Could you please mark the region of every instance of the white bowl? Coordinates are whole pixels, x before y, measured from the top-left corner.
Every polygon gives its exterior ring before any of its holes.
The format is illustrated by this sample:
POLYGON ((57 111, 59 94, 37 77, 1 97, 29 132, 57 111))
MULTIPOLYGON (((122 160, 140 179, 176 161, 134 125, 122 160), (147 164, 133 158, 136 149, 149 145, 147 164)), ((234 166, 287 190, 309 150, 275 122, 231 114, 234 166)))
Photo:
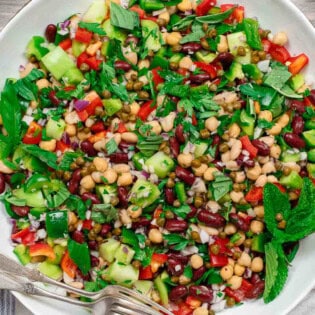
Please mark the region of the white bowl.
MULTIPOLYGON (((18 68, 20 64, 25 64, 25 59, 23 55, 28 40, 34 35, 42 35, 47 24, 62 21, 72 14, 85 11, 92 0, 80 0, 72 1, 56 0, 52 1, 38 0, 33 0, 7 25, 0 35, 0 66, 1 72, 0 87, 2 87, 7 77, 18 77, 18 68)), ((258 17, 262 26, 275 32, 284 30, 288 33, 290 42, 289 49, 292 55, 304 52, 310 57, 310 63, 306 71, 307 76, 309 80, 314 80, 315 66, 315 52, 313 44, 315 40, 315 32, 312 26, 298 9, 289 0, 266 0, 262 1, 244 0, 220 0, 219 3, 237 3, 245 6, 248 17, 258 17)), ((222 315, 252 314, 259 315, 279 315, 286 314, 302 300, 315 284, 314 266, 315 262, 315 252, 314 248, 315 234, 302 241, 299 252, 289 271, 289 277, 284 289, 278 298, 271 303, 266 305, 261 300, 253 302, 245 302, 244 305, 223 311, 222 315)), ((87 310, 60 302, 42 298, 29 297, 19 294, 15 294, 20 301, 35 314, 42 315, 61 315, 68 314, 85 315, 91 313, 87 310)), ((14 258, 10 241, 11 224, 4 210, 0 212, 0 224, 1 228, 0 239, 0 252, 14 258)))

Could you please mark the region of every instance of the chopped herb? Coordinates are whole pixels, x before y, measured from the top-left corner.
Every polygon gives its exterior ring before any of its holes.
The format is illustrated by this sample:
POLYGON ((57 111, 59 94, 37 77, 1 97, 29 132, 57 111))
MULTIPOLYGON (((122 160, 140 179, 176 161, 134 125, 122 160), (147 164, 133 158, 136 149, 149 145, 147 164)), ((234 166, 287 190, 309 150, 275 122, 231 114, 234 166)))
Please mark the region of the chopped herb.
POLYGON ((163 236, 166 241, 168 244, 169 245, 175 245, 174 248, 174 250, 178 250, 179 251, 185 248, 189 244, 189 240, 182 236, 178 234, 164 234, 163 236))
POLYGON ((137 13, 130 10, 125 9, 121 6, 113 2, 111 2, 110 7, 110 21, 113 26, 119 27, 124 29, 133 30, 137 27, 139 26, 139 16, 137 13))
POLYGON ((118 150, 118 147, 116 142, 113 138, 107 142, 106 145, 105 144, 107 154, 110 155, 114 153, 118 150))
POLYGON ((106 33, 103 29, 101 25, 97 23, 93 23, 79 22, 78 26, 94 33, 103 36, 101 35, 106 35, 106 33))

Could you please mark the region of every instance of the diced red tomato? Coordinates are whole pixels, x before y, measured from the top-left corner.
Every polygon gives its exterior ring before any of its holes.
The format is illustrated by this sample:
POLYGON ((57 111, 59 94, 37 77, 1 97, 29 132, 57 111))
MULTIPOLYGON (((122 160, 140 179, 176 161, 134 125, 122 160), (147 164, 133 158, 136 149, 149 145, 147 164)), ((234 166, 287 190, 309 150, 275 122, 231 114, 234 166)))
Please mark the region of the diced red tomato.
POLYGON ((83 122, 85 122, 89 116, 89 115, 86 110, 81 110, 83 111, 77 111, 77 113, 79 117, 79 119, 83 122))
POLYGON ((131 7, 130 6, 129 10, 137 13, 138 14, 140 19, 143 19, 145 16, 145 11, 138 6, 139 5, 135 5, 131 7))
POLYGON ((11 239, 17 242, 19 242, 25 245, 29 245, 34 243, 35 241, 36 236, 36 232, 31 232, 29 227, 11 235, 11 239))
POLYGON ((94 115, 95 113, 95 111, 97 107, 102 107, 103 109, 103 104, 101 99, 97 94, 96 96, 85 109, 85 110, 88 114, 90 117, 90 115, 94 115))
POLYGON ((64 40, 59 43, 59 45, 62 49, 66 51, 67 50, 71 48, 72 46, 72 40, 69 38, 68 38, 64 40))
POLYGON ((87 58, 85 62, 90 68, 90 69, 95 70, 99 70, 99 68, 102 62, 103 61, 98 59, 94 56, 87 58))
POLYGON ((200 4, 198 4, 195 11, 197 16, 201 16, 206 15, 209 11, 209 10, 215 6, 217 1, 215 0, 202 0, 200 4))
POLYGON ((37 144, 41 141, 42 137, 42 126, 33 121, 32 121, 29 126, 27 131, 23 138, 23 143, 28 144, 37 144))
POLYGON ((263 198, 263 187, 261 187, 253 186, 247 194, 246 193, 245 199, 246 201, 251 203, 252 202, 258 202, 262 200, 263 198))
POLYGON ((83 231, 84 229, 87 230, 91 230, 93 226, 93 224, 92 226, 93 220, 89 219, 85 219, 84 221, 83 219, 82 227, 83 231))
POLYGON ((59 139, 56 143, 56 147, 55 151, 65 152, 66 151, 70 148, 70 145, 67 144, 60 140, 59 139))
POLYGON ((89 44, 91 42, 93 35, 93 33, 85 29, 79 27, 75 35, 75 40, 76 40, 83 43, 89 44))
POLYGON ((75 278, 77 269, 78 268, 77 266, 70 257, 68 251, 66 251, 63 256, 61 262, 61 267, 64 272, 71 278, 75 278))
POLYGON ((272 45, 271 41, 270 41, 267 39, 262 39, 263 50, 266 52, 269 52, 271 48, 272 45))
POLYGON ((146 266, 148 267, 140 267, 139 274, 139 280, 149 280, 153 278, 153 274, 151 268, 151 266, 146 266))
POLYGON ((224 239, 219 237, 215 237, 215 243, 213 243, 219 246, 219 253, 222 254, 227 254, 231 253, 231 251, 227 246, 228 242, 229 244, 229 240, 228 238, 224 238, 224 239))
POLYGON ((240 23, 242 22, 244 18, 244 14, 245 10, 243 6, 239 6, 235 7, 235 6, 235 4, 223 4, 220 6, 221 12, 224 12, 231 9, 231 8, 236 7, 235 8, 233 12, 225 21, 225 23, 231 24, 235 22, 240 23))
POLYGON ((228 263, 228 257, 225 255, 221 254, 215 255, 210 251, 210 262, 212 267, 222 267, 227 265, 228 263))
POLYGON ((215 79, 217 76, 217 69, 211 64, 205 64, 207 63, 197 61, 193 63, 197 66, 196 67, 202 70, 210 75, 211 79, 215 79))
POLYGON ((156 105, 152 106, 153 100, 151 100, 146 102, 141 106, 141 107, 137 115, 142 121, 145 121, 148 117, 157 107, 156 105))
POLYGON ((104 130, 104 131, 99 132, 93 135, 88 138, 88 141, 94 144, 95 143, 105 138, 107 133, 108 132, 104 130))
POLYGON ((240 140, 242 144, 242 148, 248 151, 250 155, 251 159, 252 158, 256 157, 258 153, 258 149, 252 144, 248 136, 246 135, 247 136, 243 136, 238 140, 240 140))
POLYGON ((288 68, 290 72, 294 75, 298 73, 308 64, 309 60, 308 56, 305 54, 303 53, 299 55, 294 57, 289 58, 288 60, 290 63, 290 64, 288 68))
POLYGON ((197 118, 195 114, 193 112, 191 119, 192 117, 192 125, 195 126, 198 124, 197 118))
POLYGON ((277 45, 272 43, 270 48, 269 51, 270 54, 272 58, 279 62, 284 64, 290 58, 290 54, 287 49, 283 46, 277 45))
POLYGON ((198 308, 202 303, 201 301, 194 297, 190 296, 188 296, 185 301, 185 303, 193 309, 198 308))
POLYGON ((97 133, 105 130, 105 127, 103 122, 101 121, 97 121, 99 122, 94 123, 90 128, 93 133, 97 133))
POLYGON ((122 122, 121 121, 118 125, 117 133, 118 132, 119 133, 123 133, 128 131, 124 123, 122 122))
POLYGON ((168 255, 167 254, 157 253, 153 253, 151 261, 153 261, 157 262, 162 265, 163 264, 167 261, 168 257, 168 255))
POLYGON ((274 185, 278 187, 281 192, 285 193, 286 192, 286 188, 282 185, 279 183, 273 183, 274 185))
POLYGON ((152 78, 155 88, 160 84, 164 82, 164 79, 159 75, 158 71, 162 70, 161 69, 161 67, 156 67, 158 68, 155 68, 151 70, 153 78, 152 78))
POLYGON ((54 259, 56 258, 56 255, 52 247, 47 244, 39 243, 31 245, 30 245, 29 249, 29 253, 31 257, 40 256, 45 256, 53 260, 54 259))
POLYGON ((252 284, 248 281, 244 279, 242 279, 242 283, 240 288, 236 290, 234 290, 228 287, 224 290, 227 296, 234 298, 237 303, 238 301, 238 303, 245 299, 246 295, 253 289, 253 284, 252 284))
POLYGON ((183 302, 184 303, 179 304, 179 309, 172 312, 176 315, 192 315, 193 311, 193 309, 187 304, 183 302))
POLYGON ((89 57, 89 55, 85 52, 84 52, 80 54, 77 59, 77 67, 80 69, 83 63, 86 63, 86 61, 89 57))

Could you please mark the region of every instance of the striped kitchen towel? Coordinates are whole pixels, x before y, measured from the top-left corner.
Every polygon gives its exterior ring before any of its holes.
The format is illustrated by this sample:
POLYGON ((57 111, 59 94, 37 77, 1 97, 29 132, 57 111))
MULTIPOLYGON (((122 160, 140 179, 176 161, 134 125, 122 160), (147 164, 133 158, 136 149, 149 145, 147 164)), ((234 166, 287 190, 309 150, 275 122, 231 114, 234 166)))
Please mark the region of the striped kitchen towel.
POLYGON ((0 315, 14 315, 15 313, 15 299, 14 297, 9 291, 5 290, 0 290, 0 315))

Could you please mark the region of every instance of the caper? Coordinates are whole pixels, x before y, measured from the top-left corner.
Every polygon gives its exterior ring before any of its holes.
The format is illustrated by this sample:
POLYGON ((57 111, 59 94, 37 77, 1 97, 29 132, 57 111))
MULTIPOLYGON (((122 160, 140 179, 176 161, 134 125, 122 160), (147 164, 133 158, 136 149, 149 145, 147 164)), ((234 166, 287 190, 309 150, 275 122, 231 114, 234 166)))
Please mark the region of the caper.
POLYGON ((200 130, 200 136, 202 139, 206 139, 210 137, 210 133, 207 129, 204 129, 200 130))
POLYGON ((134 89, 134 82, 133 81, 129 81, 126 83, 126 87, 127 91, 133 91, 134 89))
POLYGON ((138 97, 141 99, 148 99, 150 96, 148 92, 144 91, 139 91, 138 93, 138 97))
POLYGON ((143 86, 143 82, 139 81, 135 82, 133 85, 133 89, 137 92, 141 90, 143 86))
POLYGON ((237 49, 237 55, 240 56, 245 56, 246 54, 246 50, 243 46, 239 46, 237 49))
POLYGON ((110 91, 109 90, 105 90, 102 92, 102 96, 106 99, 110 99, 112 95, 110 91))
POLYGON ((197 159, 194 159, 191 164, 192 167, 195 168, 199 168, 201 165, 201 161, 197 159))

